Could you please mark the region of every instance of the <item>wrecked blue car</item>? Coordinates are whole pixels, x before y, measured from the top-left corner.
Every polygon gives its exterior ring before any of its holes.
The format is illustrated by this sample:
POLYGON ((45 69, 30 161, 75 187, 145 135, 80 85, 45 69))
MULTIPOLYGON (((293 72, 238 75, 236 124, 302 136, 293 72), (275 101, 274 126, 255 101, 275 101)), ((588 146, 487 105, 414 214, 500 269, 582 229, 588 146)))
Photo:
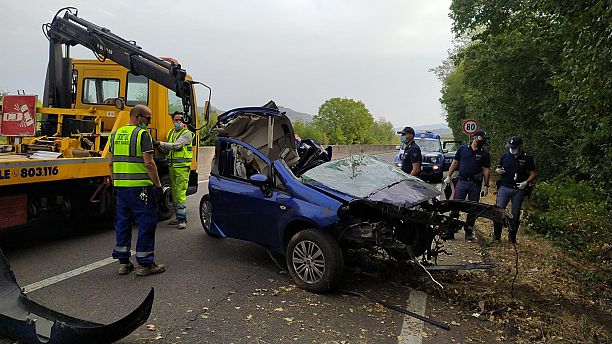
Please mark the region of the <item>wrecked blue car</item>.
POLYGON ((446 230, 458 231, 465 223, 447 215, 451 210, 465 212, 472 216, 482 216, 508 225, 509 218, 506 212, 494 206, 466 201, 438 201, 439 192, 420 179, 410 176, 374 156, 358 155, 331 161, 331 152, 310 141, 309 147, 297 149, 291 121, 271 103, 266 106, 231 110, 221 115, 215 129, 217 134, 214 159, 208 185, 210 193, 202 197, 200 204, 200 216, 204 232, 214 237, 241 239, 257 243, 286 256, 287 269, 298 286, 313 292, 324 292, 336 285, 342 277, 344 262, 342 248, 378 248, 384 250, 397 259, 416 259, 421 256, 430 258, 440 252, 437 236, 446 230))

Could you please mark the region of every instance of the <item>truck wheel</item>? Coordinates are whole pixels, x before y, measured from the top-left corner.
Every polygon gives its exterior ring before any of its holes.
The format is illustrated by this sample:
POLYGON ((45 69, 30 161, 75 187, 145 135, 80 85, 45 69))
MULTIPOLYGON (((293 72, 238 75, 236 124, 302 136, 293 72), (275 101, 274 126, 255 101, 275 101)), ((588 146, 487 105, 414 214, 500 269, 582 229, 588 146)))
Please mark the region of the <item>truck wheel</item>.
POLYGON ((210 230, 212 222, 212 205, 210 200, 210 196, 207 194, 201 198, 200 203, 199 210, 201 223, 203 229, 206 234, 212 237, 219 238, 220 236, 216 233, 215 233, 210 230))
POLYGON ((342 253, 338 243, 329 233, 322 230, 312 229, 305 229, 295 234, 290 240, 287 249, 286 260, 288 269, 293 279, 299 287, 308 291, 318 293, 322 293, 334 287, 340 280, 342 276, 344 263, 342 253))
POLYGON ((170 219, 174 212, 174 203, 172 197, 169 175, 162 175, 161 180, 163 192, 158 202, 158 222, 164 221, 170 219))

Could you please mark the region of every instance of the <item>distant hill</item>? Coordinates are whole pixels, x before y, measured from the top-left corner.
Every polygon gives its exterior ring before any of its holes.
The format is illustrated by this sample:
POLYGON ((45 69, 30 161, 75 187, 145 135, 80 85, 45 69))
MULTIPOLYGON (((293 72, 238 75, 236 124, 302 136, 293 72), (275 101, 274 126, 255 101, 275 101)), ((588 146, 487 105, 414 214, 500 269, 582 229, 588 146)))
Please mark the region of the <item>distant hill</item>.
MULTIPOLYGON (((431 124, 427 125, 415 126, 413 127, 415 131, 431 131, 436 133, 443 137, 448 137, 452 136, 452 132, 451 130, 446 123, 439 123, 435 124, 431 124)), ((403 129, 403 127, 398 127, 395 131, 399 131, 403 129)))
MULTIPOLYGON (((309 113, 304 113, 293 110, 293 109, 281 106, 277 106, 281 112, 285 112, 291 121, 297 121, 295 120, 300 119, 306 122, 310 122, 312 119, 312 115, 308 114, 309 113)), ((210 108, 210 112, 216 111, 219 114, 221 114, 228 110, 222 110, 215 107, 211 105, 210 108)), ((199 108, 198 111, 202 113, 203 112, 203 108, 199 108)))
POLYGON ((300 119, 305 122, 309 122, 311 121, 313 116, 307 113, 304 113, 296 111, 290 108, 285 107, 278 105, 278 107, 281 112, 285 112, 287 116, 292 122, 298 120, 296 119, 300 119))

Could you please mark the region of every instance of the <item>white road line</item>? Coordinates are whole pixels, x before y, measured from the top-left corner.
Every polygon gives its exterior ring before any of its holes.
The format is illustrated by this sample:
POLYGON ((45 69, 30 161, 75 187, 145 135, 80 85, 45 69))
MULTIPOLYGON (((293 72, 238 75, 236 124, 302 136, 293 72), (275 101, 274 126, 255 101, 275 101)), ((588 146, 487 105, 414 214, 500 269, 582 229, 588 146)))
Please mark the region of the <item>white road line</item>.
MULTIPOLYGON (((398 344, 422 344, 422 338, 421 334, 423 326, 423 321, 406 315, 403 322, 400 335, 398 339, 398 344)), ((411 289, 409 294, 408 305, 409 310, 423 316, 425 315, 427 294, 417 290, 411 289)))
POLYGON ((198 184, 204 183, 208 183, 209 182, 208 178, 207 180, 198 181, 198 184))
MULTIPOLYGON (((23 288, 23 292, 27 294, 31 292, 54 284, 79 275, 110 264, 117 261, 115 259, 111 257, 77 268, 72 270, 28 285, 23 288)), ((136 252, 131 251, 133 256, 136 252)))

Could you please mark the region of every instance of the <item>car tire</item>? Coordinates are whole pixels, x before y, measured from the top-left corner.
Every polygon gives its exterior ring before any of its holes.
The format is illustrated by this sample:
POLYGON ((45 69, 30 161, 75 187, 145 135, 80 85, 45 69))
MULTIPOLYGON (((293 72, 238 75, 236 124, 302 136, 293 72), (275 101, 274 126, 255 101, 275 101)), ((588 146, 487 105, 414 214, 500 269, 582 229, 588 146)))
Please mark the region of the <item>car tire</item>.
POLYGON ((174 205, 172 198, 170 179, 169 175, 162 175, 160 179, 162 186, 163 191, 160 198, 158 200, 158 222, 164 221, 170 219, 175 212, 174 205))
POLYGON ((212 237, 217 238, 221 238, 218 234, 211 231, 210 227, 212 224, 212 204, 210 198, 211 197, 207 194, 201 198, 199 208, 199 212, 201 224, 203 229, 206 234, 212 237))
POLYGON ((323 230, 311 229, 305 229, 295 234, 290 240, 287 248, 286 261, 288 269, 293 279, 299 287, 305 290, 316 293, 322 293, 331 289, 341 280, 344 266, 344 259, 338 242, 327 232, 323 230))

